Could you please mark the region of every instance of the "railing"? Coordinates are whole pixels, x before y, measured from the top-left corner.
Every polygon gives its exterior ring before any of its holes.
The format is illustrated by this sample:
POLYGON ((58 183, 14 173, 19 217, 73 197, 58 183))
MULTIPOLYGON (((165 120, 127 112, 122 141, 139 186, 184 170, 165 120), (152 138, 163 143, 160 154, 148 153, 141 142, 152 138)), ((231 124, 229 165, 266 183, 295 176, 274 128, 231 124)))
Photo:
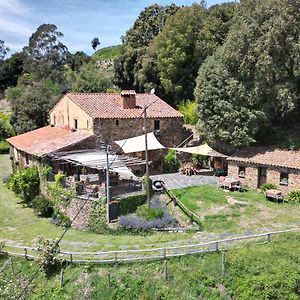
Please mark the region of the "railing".
MULTIPOLYGON (((300 231, 300 228, 294 228, 289 230, 270 232, 260 234, 236 237, 227 239, 218 240, 202 243, 170 247, 165 247, 134 250, 124 250, 100 252, 80 252, 64 251, 60 252, 59 256, 66 261, 72 263, 95 263, 102 264, 107 263, 130 262, 145 261, 163 259, 188 255, 210 252, 224 251, 233 247, 242 246, 246 244, 249 245, 266 243, 271 242, 271 238, 276 235, 300 231), (248 242, 252 240, 252 244, 248 242)), ((29 259, 33 259, 37 258, 36 248, 30 247, 6 245, 1 252, 14 256, 21 256, 29 259)))

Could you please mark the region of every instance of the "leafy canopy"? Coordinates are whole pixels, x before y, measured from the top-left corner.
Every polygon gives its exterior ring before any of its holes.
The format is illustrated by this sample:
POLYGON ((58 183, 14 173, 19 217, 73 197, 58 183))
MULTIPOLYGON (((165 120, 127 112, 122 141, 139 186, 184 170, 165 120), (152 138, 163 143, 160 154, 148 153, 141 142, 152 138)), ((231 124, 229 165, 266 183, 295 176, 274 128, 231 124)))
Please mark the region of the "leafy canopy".
POLYGON ((55 82, 63 81, 62 71, 67 59, 68 50, 66 46, 60 42, 60 38, 64 35, 59 31, 58 32, 56 25, 52 24, 41 24, 37 29, 30 37, 28 46, 24 47, 23 50, 25 57, 25 65, 24 63, 25 72, 34 74, 36 79, 49 79, 55 82))
MULTIPOLYGON (((284 0, 257 0, 253 1, 245 0, 240 3, 238 15, 222 49, 218 51, 203 64, 199 72, 195 94, 199 107, 200 120, 199 125, 210 139, 219 139, 238 147, 246 146, 255 142, 265 142, 268 136, 273 136, 277 126, 289 126, 297 121, 296 117, 299 113, 300 45, 299 39, 300 31, 300 1, 284 0)), ((270 142, 275 142, 269 138, 270 142)))

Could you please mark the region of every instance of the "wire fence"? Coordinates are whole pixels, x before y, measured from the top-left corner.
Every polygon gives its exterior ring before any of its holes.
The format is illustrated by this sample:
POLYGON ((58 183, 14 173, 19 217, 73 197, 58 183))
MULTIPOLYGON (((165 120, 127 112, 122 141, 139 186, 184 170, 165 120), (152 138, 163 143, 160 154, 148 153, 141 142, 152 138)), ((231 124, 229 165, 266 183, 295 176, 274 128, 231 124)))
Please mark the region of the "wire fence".
MULTIPOLYGON (((59 257, 70 263, 95 264, 130 262, 157 260, 183 256, 202 253, 224 251, 234 247, 241 247, 247 245, 251 245, 267 243, 271 242, 274 236, 300 231, 300 228, 290 229, 291 230, 276 231, 259 234, 216 240, 204 243, 167 247, 153 248, 133 250, 123 250, 99 252, 86 252, 62 251, 59 253, 59 257)), ((7 245, 2 249, 2 253, 14 256, 19 256, 28 259, 37 259, 37 253, 36 248, 32 247, 20 246, 7 245)))

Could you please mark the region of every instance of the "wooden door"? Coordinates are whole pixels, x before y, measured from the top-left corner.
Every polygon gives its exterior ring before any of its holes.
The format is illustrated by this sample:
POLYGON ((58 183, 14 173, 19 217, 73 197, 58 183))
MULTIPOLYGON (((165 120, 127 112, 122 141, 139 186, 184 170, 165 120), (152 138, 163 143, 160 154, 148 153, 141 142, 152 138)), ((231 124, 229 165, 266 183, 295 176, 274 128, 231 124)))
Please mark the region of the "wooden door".
POLYGON ((258 188, 259 188, 267 182, 267 168, 263 167, 259 167, 258 170, 258 188))

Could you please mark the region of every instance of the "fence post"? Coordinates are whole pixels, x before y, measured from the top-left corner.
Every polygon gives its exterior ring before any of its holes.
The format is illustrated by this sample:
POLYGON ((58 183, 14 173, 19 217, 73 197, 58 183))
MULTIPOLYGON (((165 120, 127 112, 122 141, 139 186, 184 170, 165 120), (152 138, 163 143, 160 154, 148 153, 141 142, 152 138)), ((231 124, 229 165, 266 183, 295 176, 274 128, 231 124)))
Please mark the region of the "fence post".
POLYGON ((271 241, 271 234, 269 234, 267 236, 269 244, 271 241))
POLYGON ((61 269, 60 278, 60 286, 63 287, 64 281, 64 268, 61 269))
POLYGON ((164 277, 167 282, 168 280, 168 265, 167 258, 165 258, 164 261, 164 277))
POLYGON ((215 244, 216 253, 217 252, 219 252, 219 244, 218 240, 215 244))
POLYGON ((25 255, 24 253, 24 255, 25 259, 29 259, 28 258, 27 248, 24 248, 25 255))
POLYGON ((73 257, 71 252, 70 254, 70 261, 72 264, 73 261, 73 257))
POLYGON ((107 288, 110 288, 111 287, 110 274, 111 273, 107 273, 107 288))
POLYGON ((119 262, 118 261, 117 252, 115 252, 115 263, 119 262))
POLYGON ((190 221, 189 219, 191 225, 193 222, 193 214, 191 212, 190 217, 190 221))
POLYGON ((15 273, 13 263, 12 256, 10 256, 10 264, 13 276, 15 276, 15 273))
POLYGON ((223 250, 222 253, 221 259, 222 269, 222 276, 224 276, 225 272, 225 256, 226 254, 223 250))

